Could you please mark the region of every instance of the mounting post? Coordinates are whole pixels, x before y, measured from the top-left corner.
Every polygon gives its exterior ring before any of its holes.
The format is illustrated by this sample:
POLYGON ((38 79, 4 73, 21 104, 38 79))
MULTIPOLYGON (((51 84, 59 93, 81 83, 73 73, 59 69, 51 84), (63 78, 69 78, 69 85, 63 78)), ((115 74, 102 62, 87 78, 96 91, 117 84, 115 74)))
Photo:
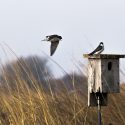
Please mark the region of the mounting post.
POLYGON ((101 121, 102 117, 101 119, 101 109, 100 96, 100 92, 98 96, 97 94, 97 98, 98 110, 98 125, 101 125, 102 122, 101 121))

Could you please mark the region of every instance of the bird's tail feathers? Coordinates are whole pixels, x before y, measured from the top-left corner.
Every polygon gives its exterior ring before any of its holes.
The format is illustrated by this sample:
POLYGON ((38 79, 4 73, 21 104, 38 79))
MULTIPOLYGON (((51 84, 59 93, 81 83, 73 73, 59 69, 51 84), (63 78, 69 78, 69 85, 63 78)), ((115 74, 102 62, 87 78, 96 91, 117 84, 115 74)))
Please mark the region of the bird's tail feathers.
POLYGON ((40 40, 43 41, 49 41, 46 39, 42 39, 44 40, 40 40))
POLYGON ((94 54, 96 52, 94 51, 88 54, 90 56, 94 54))

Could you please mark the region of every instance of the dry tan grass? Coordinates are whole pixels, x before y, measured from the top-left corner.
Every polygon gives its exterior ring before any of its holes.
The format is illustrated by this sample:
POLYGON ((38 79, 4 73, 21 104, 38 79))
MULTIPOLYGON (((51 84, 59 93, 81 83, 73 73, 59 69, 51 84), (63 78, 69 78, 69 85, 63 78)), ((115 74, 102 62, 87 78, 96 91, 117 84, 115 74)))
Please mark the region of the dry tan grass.
MULTIPOLYGON (((73 84, 73 90, 69 91, 64 84, 63 78, 57 80, 51 77, 50 78, 46 77, 47 81, 46 84, 49 84, 49 89, 46 90, 42 85, 42 83, 38 81, 34 75, 33 71, 32 71, 27 63, 23 60, 18 59, 17 63, 11 63, 12 69, 10 73, 7 69, 6 66, 2 66, 2 77, 0 91, 0 124, 3 125, 97 125, 97 112, 96 108, 88 108, 86 103, 87 103, 86 81, 85 78, 81 79, 81 76, 74 75, 72 78, 69 84, 73 84), (58 87, 59 91, 56 91, 53 89, 58 83, 60 87, 58 87), (78 89, 82 87, 84 89, 78 89)), ((121 86, 121 94, 109 95, 109 106, 102 108, 102 115, 103 125, 108 125, 112 122, 112 125, 125 125, 125 90, 125 86, 123 83, 121 86)))
MULTIPOLYGON (((25 72, 27 76, 28 80, 27 79, 23 79, 20 71, 20 63, 17 63, 13 65, 13 67, 14 75, 12 80, 11 74, 8 74, 5 67, 2 68, 2 72, 4 76, 4 83, 2 83, 0 90, 0 124, 3 125, 65 125, 93 125, 97 124, 97 113, 96 108, 88 108, 86 104, 87 101, 86 96, 87 93, 84 93, 85 90, 79 90, 75 88, 73 92, 68 92, 66 88, 61 86, 61 87, 60 91, 56 92, 54 92, 51 88, 49 92, 40 86, 39 85, 38 81, 34 78, 33 74, 27 70, 25 72), (29 80, 32 85, 32 87, 28 85, 29 80)), ((109 106, 102 109, 103 125, 109 125, 107 124, 111 123, 114 125, 124 125, 125 123, 125 85, 123 85, 125 84, 121 85, 121 92, 120 94, 112 95, 109 96, 109 106)), ((77 81, 75 81, 75 75, 72 82, 76 85, 77 85, 77 81)), ((23 63, 22 62, 21 67, 26 69, 23 63)), ((86 84, 84 82, 80 84, 86 84)), ((56 79, 55 82, 57 82, 56 79)))

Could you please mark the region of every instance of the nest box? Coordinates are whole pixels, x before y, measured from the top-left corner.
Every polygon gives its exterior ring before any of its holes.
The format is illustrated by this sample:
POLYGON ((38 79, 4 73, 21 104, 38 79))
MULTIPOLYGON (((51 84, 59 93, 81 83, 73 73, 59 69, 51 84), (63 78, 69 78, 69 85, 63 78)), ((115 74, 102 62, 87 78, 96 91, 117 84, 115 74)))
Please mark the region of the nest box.
MULTIPOLYGON (((103 94, 103 98, 104 97, 106 101, 107 99, 107 93, 118 93, 120 92, 119 83, 119 58, 125 58, 125 55, 120 55, 104 54, 96 54, 89 56, 88 54, 84 54, 84 57, 87 58, 88 58, 88 85, 89 101, 90 105, 92 100, 93 103, 95 101, 90 99, 95 97, 94 96, 93 93, 98 93, 98 92, 103 94)), ((102 105, 104 104, 105 106, 105 101, 104 103, 102 99, 102 105)))

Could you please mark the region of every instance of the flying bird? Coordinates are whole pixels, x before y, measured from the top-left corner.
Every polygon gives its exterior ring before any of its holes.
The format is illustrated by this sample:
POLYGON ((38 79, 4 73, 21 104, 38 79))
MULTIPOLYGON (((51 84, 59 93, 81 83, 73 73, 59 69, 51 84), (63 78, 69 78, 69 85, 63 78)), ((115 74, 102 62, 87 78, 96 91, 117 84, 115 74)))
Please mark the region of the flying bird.
POLYGON ((62 40, 62 37, 58 35, 57 35, 53 34, 55 35, 50 35, 45 37, 47 38, 41 41, 46 41, 51 42, 50 53, 51 57, 53 55, 56 50, 60 40, 62 40))
POLYGON ((92 52, 87 55, 99 54, 104 50, 104 46, 103 42, 100 42, 100 43, 96 49, 92 52))

